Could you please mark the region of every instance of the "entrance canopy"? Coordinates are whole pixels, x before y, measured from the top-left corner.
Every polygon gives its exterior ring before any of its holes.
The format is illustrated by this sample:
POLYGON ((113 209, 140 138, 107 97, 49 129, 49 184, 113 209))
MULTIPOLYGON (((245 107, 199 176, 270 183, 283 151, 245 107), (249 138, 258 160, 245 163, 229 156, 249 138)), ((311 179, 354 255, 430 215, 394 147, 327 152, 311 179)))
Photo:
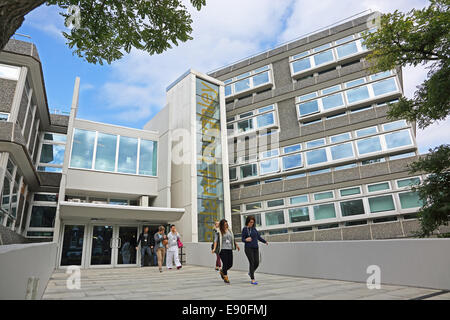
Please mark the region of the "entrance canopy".
POLYGON ((153 222, 168 221, 172 222, 180 220, 185 211, 183 208, 171 208, 153 207, 131 206, 91 203, 85 203, 62 201, 60 203, 60 217, 63 219, 87 219, 91 218, 100 219, 108 219, 128 221, 135 220, 153 222))

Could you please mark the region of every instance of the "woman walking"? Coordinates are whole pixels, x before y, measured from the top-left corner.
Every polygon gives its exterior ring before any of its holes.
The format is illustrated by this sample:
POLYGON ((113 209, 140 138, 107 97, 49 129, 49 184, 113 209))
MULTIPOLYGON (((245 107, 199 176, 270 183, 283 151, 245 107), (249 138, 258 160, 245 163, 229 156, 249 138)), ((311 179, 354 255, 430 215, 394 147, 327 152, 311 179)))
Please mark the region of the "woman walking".
POLYGON ((215 234, 215 239, 214 246, 212 252, 214 254, 218 253, 222 261, 222 269, 220 270, 220 274, 225 283, 229 284, 228 271, 232 267, 233 263, 233 250, 237 249, 239 251, 240 249, 235 240, 234 235, 229 228, 227 220, 222 219, 219 224, 219 232, 215 234))
MULTIPOLYGON (((220 232, 219 229, 219 221, 215 221, 214 233, 212 246, 211 247, 212 251, 214 249, 214 245, 216 237, 216 235, 220 232)), ((221 261, 219 253, 216 253, 216 257, 215 270, 218 271, 220 270, 221 266, 221 261)))
POLYGON ((242 231, 242 240, 245 244, 245 253, 248 259, 249 263, 249 275, 251 279, 251 284, 256 285, 259 283, 254 279, 254 274, 259 265, 259 253, 258 240, 268 245, 268 242, 261 237, 255 226, 255 216, 247 216, 245 226, 242 231))
POLYGON ((174 260, 177 269, 181 269, 182 266, 179 260, 179 256, 178 251, 179 247, 178 244, 180 239, 180 235, 179 234, 176 230, 175 225, 171 225, 171 231, 168 235, 168 246, 166 262, 167 267, 169 270, 172 269, 173 263, 174 260))
POLYGON ((159 271, 162 272, 162 268, 163 260, 165 256, 166 247, 167 243, 167 237, 164 232, 165 230, 164 226, 159 226, 158 228, 158 232, 154 234, 155 245, 154 247, 156 252, 158 263, 159 271))

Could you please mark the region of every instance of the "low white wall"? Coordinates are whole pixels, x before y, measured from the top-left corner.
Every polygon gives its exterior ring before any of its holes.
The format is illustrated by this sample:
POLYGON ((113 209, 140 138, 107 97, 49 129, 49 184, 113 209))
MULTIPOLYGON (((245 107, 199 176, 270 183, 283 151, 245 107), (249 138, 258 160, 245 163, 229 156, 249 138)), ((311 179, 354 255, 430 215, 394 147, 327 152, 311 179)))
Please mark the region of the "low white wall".
POLYGON ((31 277, 39 278, 38 287, 36 293, 36 299, 40 299, 44 292, 50 277, 54 269, 57 250, 57 244, 52 242, 45 243, 19 244, 0 246, 0 300, 13 299, 22 300, 27 298, 27 291, 28 279, 31 277))
MULTIPOLYGON (((400 239, 396 240, 339 241, 307 242, 274 242, 267 245, 259 244, 262 260, 257 272, 294 276, 364 282, 371 275, 367 273, 368 266, 375 265, 379 266, 381 271, 381 283, 440 289, 450 289, 450 239, 400 239)), ((211 252, 211 243, 185 243, 186 260, 187 264, 214 267, 215 257, 211 252)), ((234 262, 232 270, 248 270, 248 262, 243 251, 243 244, 239 243, 242 251, 234 253, 234 262)))

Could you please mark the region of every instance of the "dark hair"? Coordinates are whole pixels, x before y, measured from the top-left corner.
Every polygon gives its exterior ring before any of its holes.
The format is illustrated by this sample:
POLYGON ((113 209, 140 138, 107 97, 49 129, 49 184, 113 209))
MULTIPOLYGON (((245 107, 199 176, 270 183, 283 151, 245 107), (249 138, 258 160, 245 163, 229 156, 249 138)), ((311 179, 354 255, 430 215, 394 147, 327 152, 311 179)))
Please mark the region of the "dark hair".
POLYGON ((219 228, 222 235, 225 234, 225 223, 227 223, 227 220, 226 219, 222 219, 219 224, 219 228))
POLYGON ((252 215, 248 216, 247 217, 245 223, 246 226, 248 226, 251 220, 252 221, 253 219, 254 224, 256 224, 256 220, 254 216, 252 215))
POLYGON ((173 223, 171 226, 170 224, 170 230, 172 227, 176 227, 175 226, 173 223))
POLYGON ((165 227, 163 226, 159 226, 158 229, 158 231, 164 231, 165 229, 165 227))

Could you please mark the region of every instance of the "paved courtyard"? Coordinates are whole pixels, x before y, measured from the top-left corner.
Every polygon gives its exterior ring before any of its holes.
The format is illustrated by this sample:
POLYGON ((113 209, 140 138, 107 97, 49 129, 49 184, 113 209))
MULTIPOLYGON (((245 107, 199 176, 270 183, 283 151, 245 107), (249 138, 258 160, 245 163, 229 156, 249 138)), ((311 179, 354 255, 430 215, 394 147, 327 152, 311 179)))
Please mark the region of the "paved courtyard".
POLYGON ((183 266, 182 270, 175 270, 160 272, 154 267, 134 268, 96 269, 81 270, 81 289, 70 290, 66 288, 67 275, 64 270, 56 270, 48 283, 43 299, 111 299, 115 300, 128 299, 232 299, 315 299, 384 299, 395 300, 418 299, 443 299, 450 300, 450 293, 439 290, 400 286, 382 285, 380 289, 369 290, 364 283, 283 276, 259 273, 256 277, 259 282, 257 286, 250 285, 248 276, 246 272, 230 270, 229 274, 231 285, 225 285, 216 271, 212 268, 192 266, 183 266))

